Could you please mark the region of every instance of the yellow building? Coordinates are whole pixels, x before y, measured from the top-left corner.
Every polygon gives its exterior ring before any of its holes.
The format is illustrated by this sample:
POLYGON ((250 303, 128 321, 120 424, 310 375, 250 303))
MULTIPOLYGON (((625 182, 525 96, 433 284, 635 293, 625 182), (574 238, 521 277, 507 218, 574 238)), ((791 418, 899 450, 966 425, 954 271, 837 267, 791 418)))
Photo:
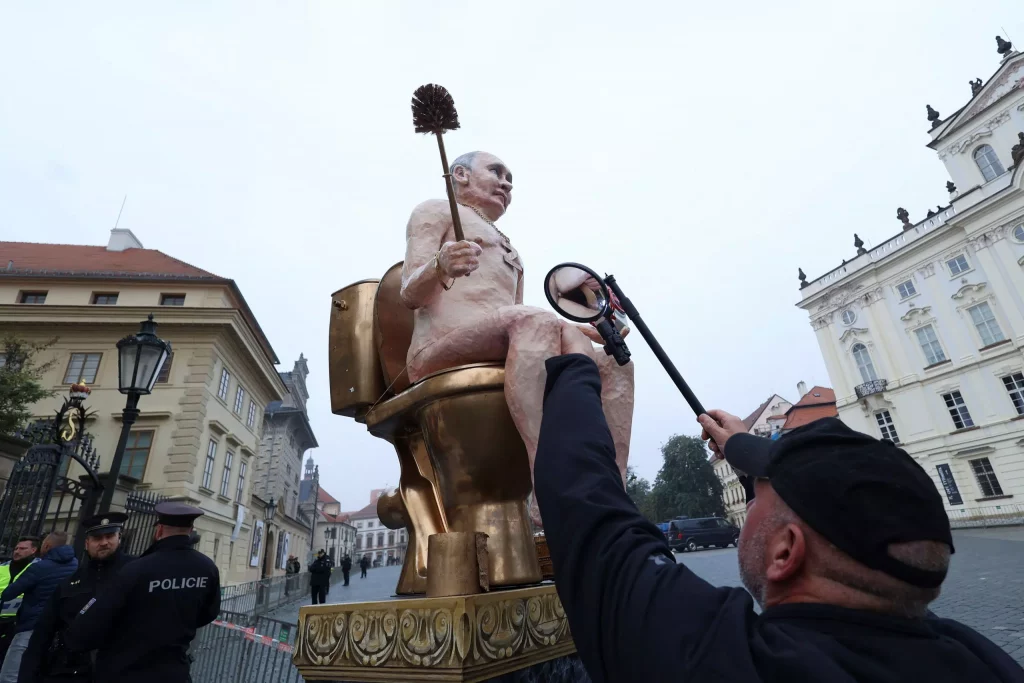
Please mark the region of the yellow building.
POLYGON ((139 330, 139 323, 152 313, 158 325, 157 335, 173 344, 173 355, 166 363, 151 395, 141 397, 139 418, 133 426, 121 470, 122 481, 196 505, 207 513, 197 521, 201 550, 216 561, 224 584, 259 579, 264 558, 251 553, 267 544, 253 538, 253 528, 262 526, 262 503, 250 500, 265 406, 284 397, 286 389, 274 366, 279 360, 235 283, 153 250, 145 249, 130 231, 114 229, 107 247, 0 242, 0 332, 35 341, 58 339, 39 360, 57 360, 42 381, 59 396, 42 401, 32 410, 38 418, 50 418, 70 383, 84 379, 93 390, 85 406, 96 413, 88 428, 100 453, 100 471, 109 469, 119 437, 125 398, 118 390, 116 341, 139 330))

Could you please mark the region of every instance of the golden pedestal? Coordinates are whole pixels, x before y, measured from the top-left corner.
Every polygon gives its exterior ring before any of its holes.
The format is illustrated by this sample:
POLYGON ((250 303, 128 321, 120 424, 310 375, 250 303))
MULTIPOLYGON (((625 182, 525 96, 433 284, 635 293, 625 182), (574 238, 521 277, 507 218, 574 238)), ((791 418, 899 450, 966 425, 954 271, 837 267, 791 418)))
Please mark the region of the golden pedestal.
POLYGON ((300 609, 298 634, 293 661, 305 680, 368 682, 379 681, 423 681, 480 682, 576 652, 565 614, 553 584, 453 597, 421 598, 399 598, 386 601, 307 606, 300 609))

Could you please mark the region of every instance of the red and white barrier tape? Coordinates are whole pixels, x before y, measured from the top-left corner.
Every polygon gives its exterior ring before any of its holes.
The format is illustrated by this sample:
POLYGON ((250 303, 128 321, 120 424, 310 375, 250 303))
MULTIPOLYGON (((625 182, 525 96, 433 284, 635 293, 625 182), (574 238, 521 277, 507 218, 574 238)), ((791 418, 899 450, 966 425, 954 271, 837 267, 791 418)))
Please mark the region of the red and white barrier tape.
POLYGON ((264 645, 274 647, 280 651, 293 653, 293 646, 269 636, 255 633, 255 627, 246 627, 233 623, 220 620, 214 620, 213 625, 233 630, 242 631, 246 639, 264 645))

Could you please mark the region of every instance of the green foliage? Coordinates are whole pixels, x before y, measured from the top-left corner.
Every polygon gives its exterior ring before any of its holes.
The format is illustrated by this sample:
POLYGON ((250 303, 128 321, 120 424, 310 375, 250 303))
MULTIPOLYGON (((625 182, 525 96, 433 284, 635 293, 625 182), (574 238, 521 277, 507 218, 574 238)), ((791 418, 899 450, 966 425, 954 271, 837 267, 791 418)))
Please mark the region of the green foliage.
POLYGON ((694 517, 725 516, 721 482, 715 474, 703 441, 695 437, 677 435, 672 437, 662 448, 663 464, 653 484, 635 474, 631 467, 627 469, 627 492, 642 514, 649 520, 656 523, 682 516, 694 517))
POLYGON ((37 361, 39 353, 51 347, 58 340, 54 339, 44 342, 29 342, 7 335, 0 344, 0 406, 0 435, 8 435, 25 426, 32 416, 29 407, 38 401, 53 396, 55 391, 44 389, 38 381, 56 362, 55 358, 42 364, 37 361))

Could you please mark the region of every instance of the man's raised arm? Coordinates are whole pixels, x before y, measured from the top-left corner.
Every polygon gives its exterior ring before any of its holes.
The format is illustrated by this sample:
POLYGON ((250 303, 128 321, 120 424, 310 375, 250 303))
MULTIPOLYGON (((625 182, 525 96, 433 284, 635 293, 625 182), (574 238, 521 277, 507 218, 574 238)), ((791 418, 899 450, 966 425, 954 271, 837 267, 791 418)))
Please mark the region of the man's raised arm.
POLYGON ((449 206, 445 200, 427 200, 414 209, 407 227, 407 250, 402 272, 401 300, 408 307, 414 309, 424 306, 436 297, 458 277, 467 275, 479 267, 480 246, 473 241, 443 242, 452 222, 449 206))

